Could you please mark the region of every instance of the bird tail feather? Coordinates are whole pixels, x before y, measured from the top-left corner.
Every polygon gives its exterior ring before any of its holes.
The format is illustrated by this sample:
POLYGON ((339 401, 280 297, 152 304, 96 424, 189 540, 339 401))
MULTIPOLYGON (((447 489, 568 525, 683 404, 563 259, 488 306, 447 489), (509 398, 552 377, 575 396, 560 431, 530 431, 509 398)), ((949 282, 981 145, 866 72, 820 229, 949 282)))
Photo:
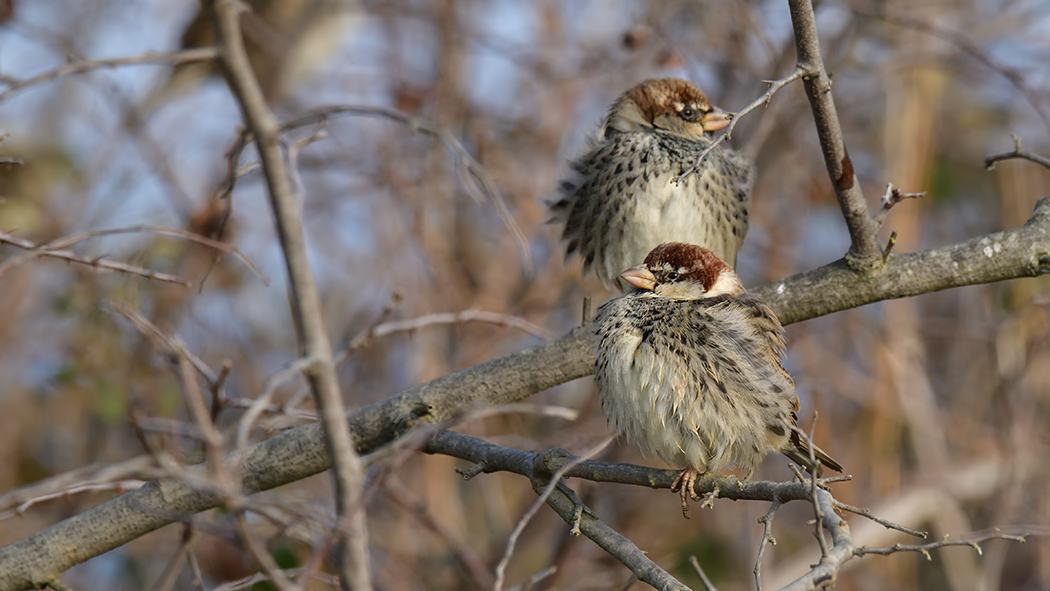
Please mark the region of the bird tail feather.
MULTIPOLYGON (((788 458, 802 466, 804 466, 808 471, 813 472, 813 466, 811 465, 809 445, 799 430, 793 430, 791 436, 788 449, 782 451, 788 458)), ((841 473, 844 469, 842 465, 820 448, 814 444, 813 447, 813 454, 820 464, 841 473)))

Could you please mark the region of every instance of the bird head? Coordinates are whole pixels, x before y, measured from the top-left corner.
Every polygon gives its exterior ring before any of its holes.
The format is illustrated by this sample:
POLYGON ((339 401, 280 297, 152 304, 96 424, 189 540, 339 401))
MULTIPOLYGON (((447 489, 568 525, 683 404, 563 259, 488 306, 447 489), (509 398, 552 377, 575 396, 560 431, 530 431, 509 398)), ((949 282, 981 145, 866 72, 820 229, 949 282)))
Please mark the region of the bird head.
POLYGON ((610 129, 622 132, 633 132, 658 129, 690 139, 701 139, 706 133, 723 129, 728 125, 732 115, 712 106, 706 95, 692 83, 678 78, 647 79, 628 90, 614 102, 601 130, 604 137, 610 129))
POLYGON ((647 256, 643 264, 623 271, 620 277, 638 289, 650 292, 654 295, 680 300, 694 300, 724 295, 742 295, 745 290, 734 270, 711 251, 700 246, 678 242, 668 242, 655 247, 647 256))

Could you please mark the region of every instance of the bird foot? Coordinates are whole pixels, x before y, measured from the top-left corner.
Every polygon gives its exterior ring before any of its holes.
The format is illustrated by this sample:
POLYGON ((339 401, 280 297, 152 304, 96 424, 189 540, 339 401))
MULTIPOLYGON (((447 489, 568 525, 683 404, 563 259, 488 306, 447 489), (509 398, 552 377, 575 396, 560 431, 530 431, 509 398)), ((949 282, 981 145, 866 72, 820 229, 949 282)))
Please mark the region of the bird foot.
POLYGON ((671 486, 671 491, 680 493, 683 516, 687 519, 689 518, 688 509, 688 499, 691 498, 695 501, 701 501, 702 497, 696 494, 695 489, 695 483, 700 474, 695 468, 687 468, 678 474, 671 486))
POLYGON ((718 498, 720 491, 717 487, 713 490, 703 495, 702 500, 700 503, 700 508, 713 508, 714 504, 714 500, 718 498))
POLYGON ((574 508, 574 515, 570 534, 574 536, 578 536, 582 533, 580 528, 583 514, 585 508, 582 503, 577 503, 574 508))

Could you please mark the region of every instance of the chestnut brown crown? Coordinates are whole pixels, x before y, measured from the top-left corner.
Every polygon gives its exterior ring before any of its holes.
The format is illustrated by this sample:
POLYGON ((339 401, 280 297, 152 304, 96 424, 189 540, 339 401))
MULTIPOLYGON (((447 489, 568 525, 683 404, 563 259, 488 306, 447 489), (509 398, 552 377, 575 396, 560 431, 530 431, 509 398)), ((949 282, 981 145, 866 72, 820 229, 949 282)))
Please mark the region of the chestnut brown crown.
POLYGON ((624 271, 620 277, 637 288, 649 291, 656 295, 681 300, 691 300, 726 295, 741 295, 746 291, 733 269, 709 250, 696 245, 678 242, 668 242, 660 245, 650 251, 643 264, 624 271))
POLYGON ((611 129, 622 132, 635 132, 654 128, 692 139, 704 137, 706 133, 727 127, 732 115, 712 106, 707 96, 691 82, 676 78, 647 79, 631 88, 613 103, 603 127, 603 136, 611 129))

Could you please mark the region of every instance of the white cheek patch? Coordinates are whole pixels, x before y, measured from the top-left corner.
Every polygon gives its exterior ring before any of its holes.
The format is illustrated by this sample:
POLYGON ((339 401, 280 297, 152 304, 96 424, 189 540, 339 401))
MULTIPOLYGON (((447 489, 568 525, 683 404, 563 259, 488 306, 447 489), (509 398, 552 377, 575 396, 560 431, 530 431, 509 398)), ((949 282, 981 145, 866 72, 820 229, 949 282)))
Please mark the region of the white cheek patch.
POLYGON ((744 292, 743 287, 739 279, 733 274, 724 271, 719 274, 717 279, 710 289, 706 293, 707 297, 712 297, 729 294, 734 295, 744 292))

